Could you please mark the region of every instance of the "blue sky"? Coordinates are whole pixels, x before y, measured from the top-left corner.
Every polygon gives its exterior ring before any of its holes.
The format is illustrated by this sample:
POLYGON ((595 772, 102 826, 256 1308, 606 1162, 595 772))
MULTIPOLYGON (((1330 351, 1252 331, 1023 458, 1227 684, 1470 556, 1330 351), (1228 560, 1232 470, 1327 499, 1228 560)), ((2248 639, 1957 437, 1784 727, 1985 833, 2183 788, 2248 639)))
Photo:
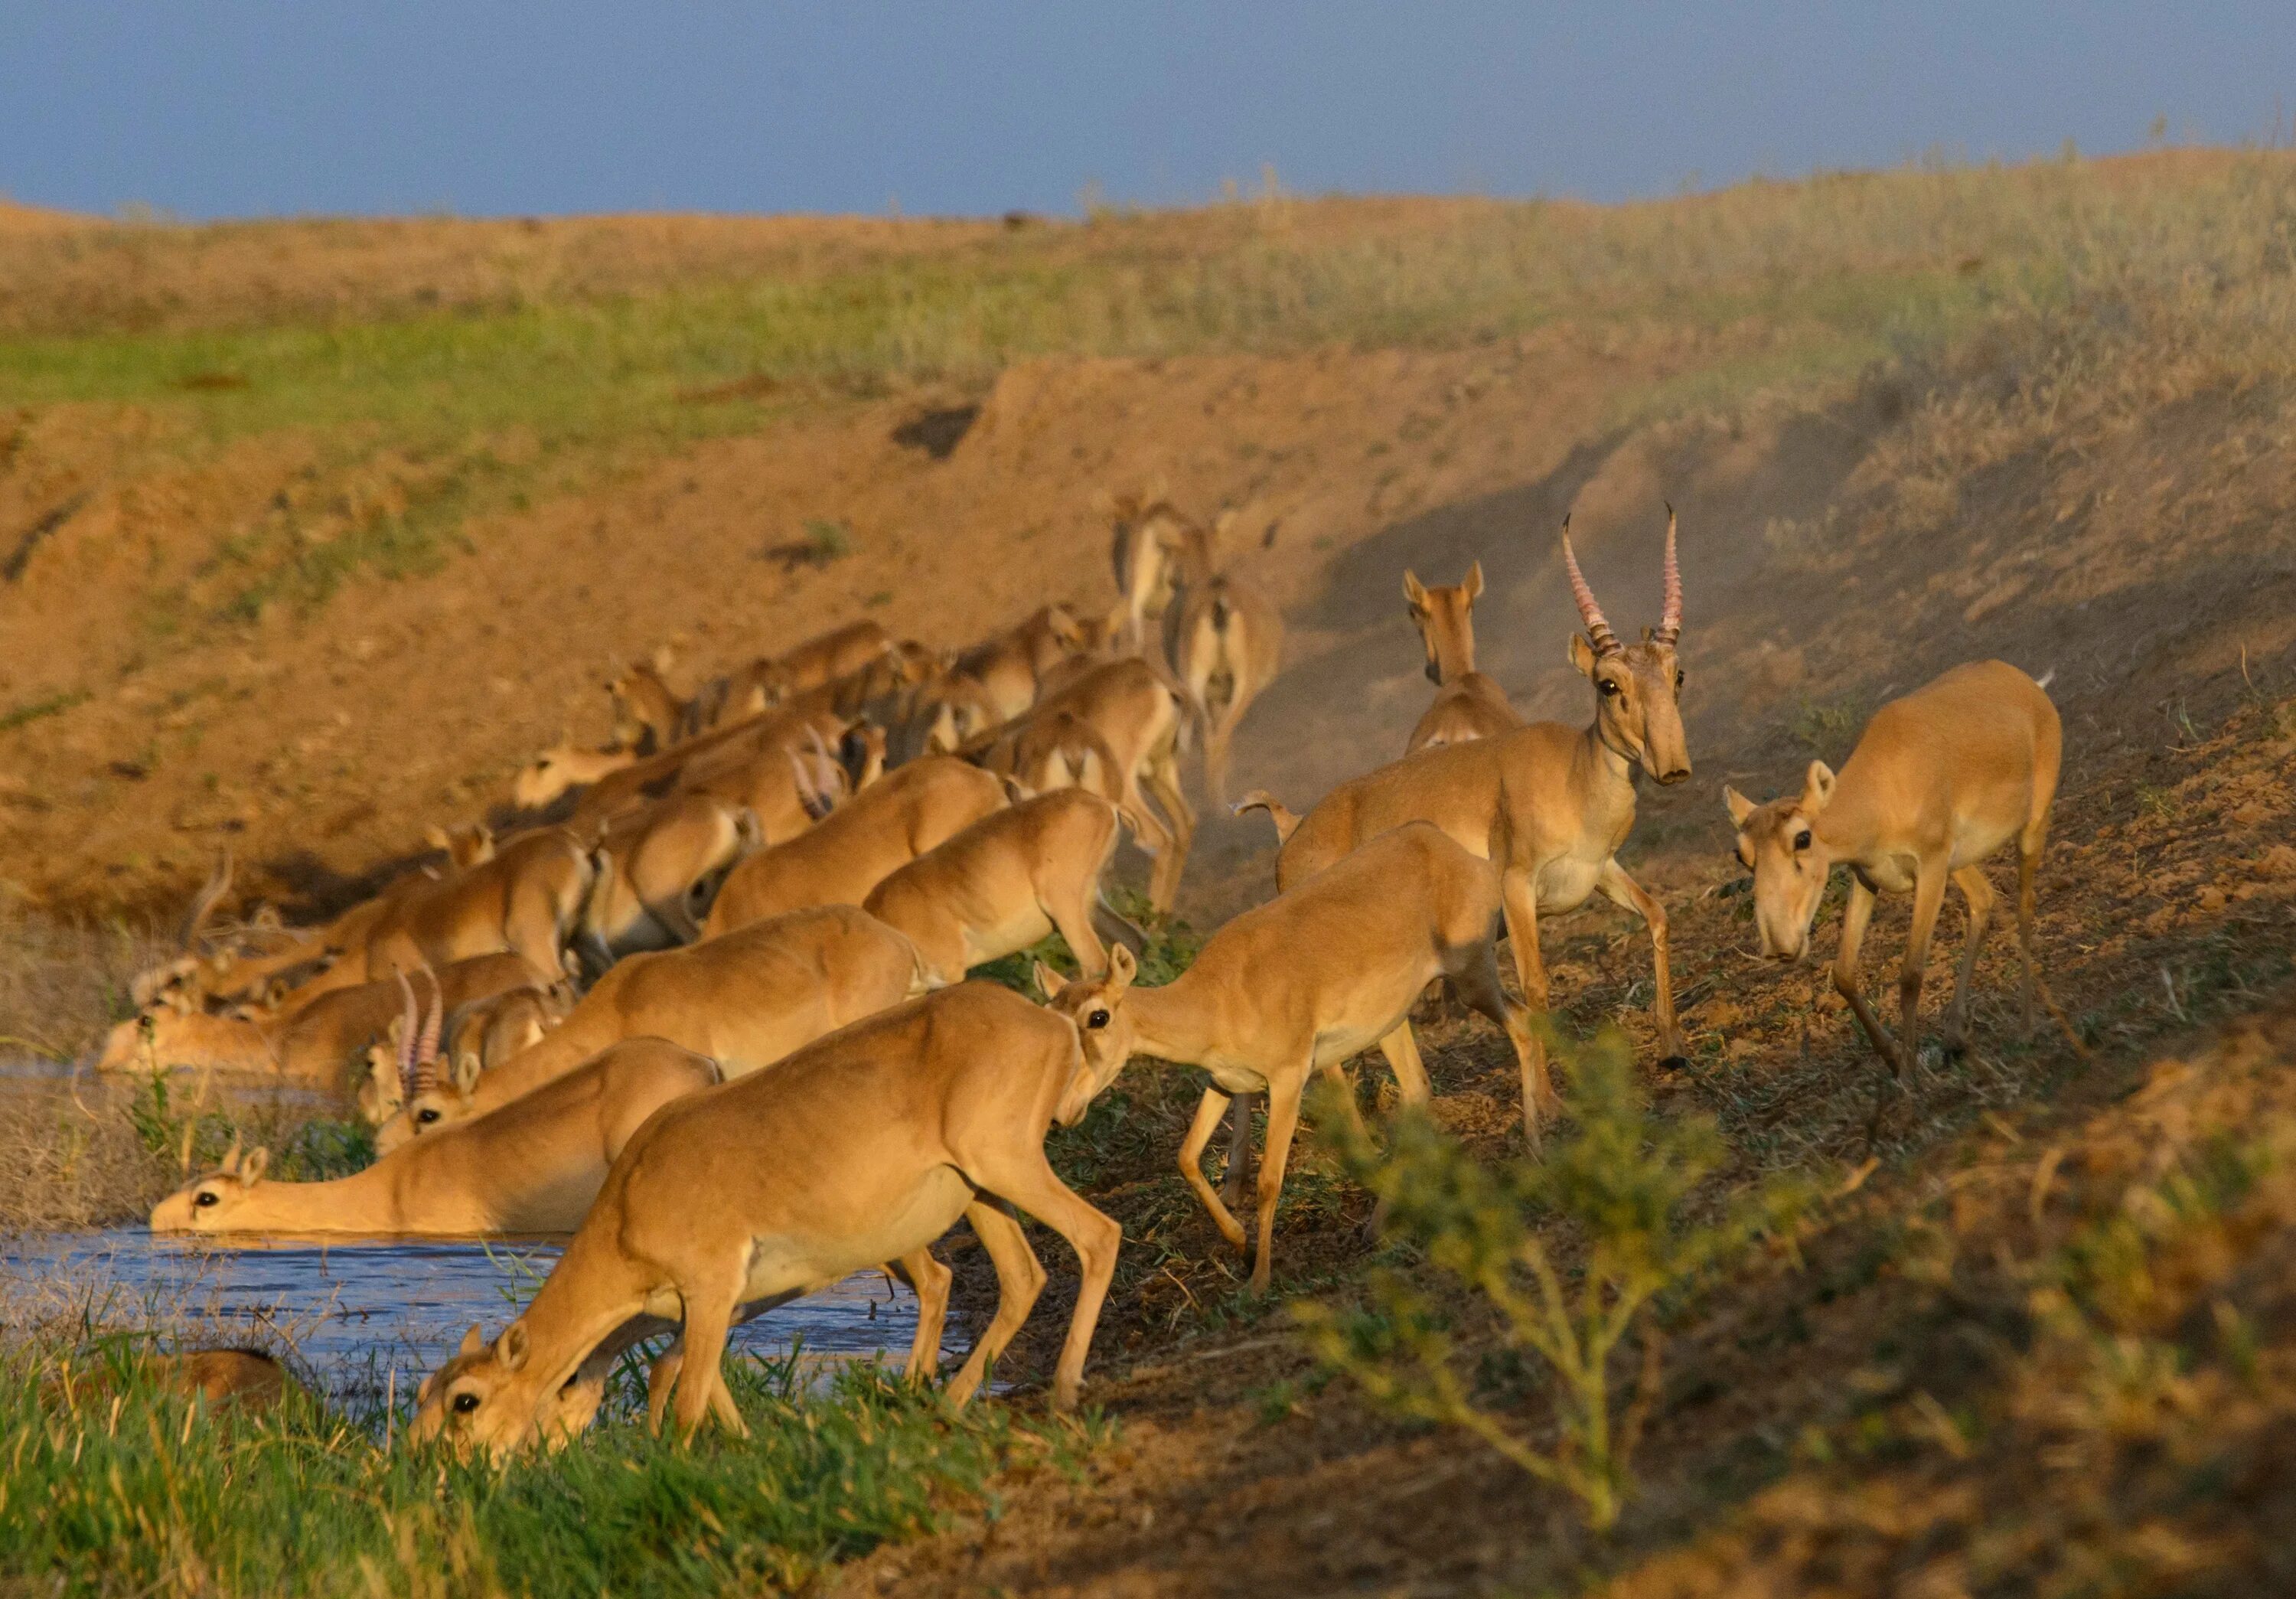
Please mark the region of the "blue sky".
POLYGON ((1117 201, 1201 201, 1271 166, 1287 189, 1638 196, 1767 174, 1892 164, 1935 148, 1974 158, 2136 148, 2157 115, 2176 136, 2265 140, 2296 125, 2296 4, 1367 4, 1349 0, 1101 4, 968 0, 964 4, 436 0, 17 0, 0 8, 0 194, 99 212, 136 201, 191 217, 441 210, 485 215, 650 209, 951 213, 1075 209, 1087 184, 1117 201))

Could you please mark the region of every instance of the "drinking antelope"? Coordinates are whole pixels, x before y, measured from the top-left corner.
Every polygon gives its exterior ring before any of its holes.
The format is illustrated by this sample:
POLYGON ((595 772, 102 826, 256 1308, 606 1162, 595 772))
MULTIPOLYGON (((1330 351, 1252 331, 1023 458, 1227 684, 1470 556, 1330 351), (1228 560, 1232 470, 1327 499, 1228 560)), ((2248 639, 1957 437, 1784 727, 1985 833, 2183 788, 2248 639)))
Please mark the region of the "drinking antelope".
MULTIPOLYGON (((1072 1125, 1087 1105, 1075 1027, 995 984, 964 984, 898 1007, 825 1038, 775 1069, 668 1105, 629 1142, 568 1249, 527 1308, 489 1346, 475 1341, 422 1384, 411 1435, 502 1457, 548 1437, 570 1392, 594 1383, 598 1355, 618 1348, 624 1329, 645 1317, 680 1320, 685 1354, 673 1397, 676 1425, 689 1435, 711 1415, 740 1430, 719 1367, 728 1331, 742 1307, 784 1302, 883 1260, 924 1250, 964 1215, 995 1259, 1028 1247, 996 1201, 1017 1206, 1062 1235, 1080 1257, 1082 1283, 1054 1378, 1055 1405, 1072 1407, 1121 1236, 1119 1226, 1067 1188, 1045 1158, 1044 1141, 1052 1124, 1072 1125)), ((1029 1308, 1008 1299, 950 1389, 962 1402, 1029 1308)))
POLYGON ((1724 790, 1740 858, 1753 873, 1755 912, 1762 954, 1775 960, 1800 960, 1833 865, 1848 865, 1852 878, 1833 978, 1874 1048, 1898 1073, 1911 1064, 1917 1037, 1918 1006, 1928 949, 1948 881, 1960 889, 1971 918, 1945 1027, 1948 1047, 1958 1051, 1965 1042, 1969 983, 1997 897, 1980 864, 2013 840, 2018 852, 2018 929, 2025 1027, 2030 1034, 2038 980, 2032 950, 2035 880, 2060 771, 2062 742, 2060 718, 2042 686, 2014 667, 1993 660, 1960 666, 1875 712, 1839 775, 1820 760, 1810 762, 1800 795, 1757 805, 1732 788, 1724 790), (1912 892, 1912 921, 1899 980, 1899 1037, 1893 1042, 1869 1007, 1857 980, 1862 945, 1878 892, 1912 892))
POLYGON ((1476 561, 1461 584, 1428 588, 1408 570, 1403 582, 1410 619, 1421 636, 1426 656, 1426 675, 1441 690, 1414 727, 1406 744, 1406 755, 1431 747, 1495 736, 1522 726, 1497 682, 1476 669, 1472 606, 1484 586, 1480 561, 1476 561))
POLYGON ((1201 1157, 1235 1095, 1267 1094, 1266 1146, 1258 1174, 1258 1231, 1251 1283, 1257 1292, 1269 1285, 1274 1219, 1307 1080, 1320 1070, 1345 1088, 1344 1062, 1376 1042, 1394 1068, 1405 1103, 1424 1103, 1430 1084, 1404 1021, 1430 980, 1446 976, 1465 1003, 1503 1028, 1528 1075, 1531 1037, 1524 1012, 1503 994, 1496 966, 1494 925, 1500 910, 1500 883, 1490 865, 1425 822, 1412 822, 1374 838, 1347 857, 1221 927, 1183 974, 1160 988, 1135 987, 1136 963, 1124 946, 1112 950, 1107 977, 1065 983, 1040 964, 1037 973, 1058 1013, 1078 1024, 1088 1078, 1086 1099, 1105 1088, 1135 1054, 1204 1068, 1213 1078, 1177 1156, 1180 1172, 1230 1244, 1246 1250, 1245 1232, 1202 1173, 1201 1157))
MULTIPOLYGON (((1499 865, 1504 912, 1519 983, 1533 1012, 1548 1010, 1549 986, 1538 944, 1539 918, 1575 911, 1595 892, 1643 916, 1652 939, 1655 981, 1652 1014, 1662 1059, 1682 1055, 1672 998, 1666 914, 1614 858, 1635 821, 1636 767, 1667 785, 1685 781, 1692 771, 1677 701, 1683 677, 1677 653, 1683 618, 1673 518, 1669 514, 1660 625, 1643 641, 1623 645, 1612 633, 1579 570, 1564 527, 1562 558, 1586 631, 1570 638, 1570 659, 1595 692, 1595 717, 1585 729, 1538 722, 1498 736, 1428 749, 1337 787, 1300 820, 1263 793, 1248 795, 1237 807, 1267 808, 1283 840, 1276 868, 1279 890, 1300 883, 1370 838, 1410 820, 1431 821, 1464 848, 1499 865)), ((1542 1041, 1534 1035, 1524 1070, 1525 1113, 1531 1131, 1552 1102, 1542 1041)))
POLYGON ((486 1116, 429 1134, 348 1177, 308 1183, 266 1180, 268 1152, 258 1147, 242 1158, 235 1147, 220 1170, 202 1177, 160 1201, 149 1217, 152 1232, 400 1234, 475 1236, 564 1233, 580 1225, 612 1162, 641 1125, 662 1105, 720 1081, 716 1062, 659 1039, 643 1037, 615 1045, 579 1069, 486 1116))

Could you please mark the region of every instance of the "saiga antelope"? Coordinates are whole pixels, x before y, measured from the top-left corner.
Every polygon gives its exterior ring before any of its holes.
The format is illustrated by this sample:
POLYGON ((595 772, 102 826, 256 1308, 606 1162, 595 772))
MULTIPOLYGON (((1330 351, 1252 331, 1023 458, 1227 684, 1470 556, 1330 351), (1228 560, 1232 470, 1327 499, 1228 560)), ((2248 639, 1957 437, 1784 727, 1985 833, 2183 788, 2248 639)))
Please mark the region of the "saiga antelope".
POLYGON ((1134 657, 1093 666, 1047 692, 1028 718, 968 748, 966 755, 989 768, 1026 783, 1037 759, 1030 750, 1057 750, 1072 742, 1065 730, 1064 717, 1090 728, 1111 758, 1119 787, 1112 796, 1140 849, 1152 858, 1150 902, 1161 912, 1175 899, 1197 820, 1182 788, 1177 763, 1185 725, 1177 693, 1153 667, 1134 657))
POLYGON ((615 741, 644 756, 672 748, 696 734, 697 702, 681 698, 668 685, 660 665, 640 662, 626 668, 605 685, 612 706, 612 730, 615 741))
MULTIPOLYGON (((1101 496, 1098 505, 1112 522, 1111 561, 1123 614, 1122 637, 1125 646, 1136 654, 1147 647, 1146 622, 1161 618, 1171 602, 1177 566, 1185 557, 1190 539, 1204 543, 1206 532, 1189 521, 1160 491, 1144 496, 1101 496)), ((1212 562, 1208 546, 1196 552, 1201 568, 1209 572, 1212 562)))
POLYGON ((512 784, 512 803, 521 811, 539 812, 574 789, 586 787, 636 763, 640 758, 636 749, 619 744, 595 749, 578 747, 562 735, 559 744, 544 750, 517 772, 512 784))
POLYGON ((1414 727, 1406 744, 1406 755, 1429 747, 1497 736, 1522 725, 1496 681, 1476 670, 1472 607, 1484 587, 1480 561, 1476 561, 1461 584, 1428 588, 1408 570, 1403 582, 1410 619, 1421 636, 1426 656, 1426 674, 1440 691, 1414 727))
MULTIPOLYGON (((469 1347, 422 1383, 410 1436, 501 1458, 537 1441, 554 1441, 564 1392, 594 1384, 599 1355, 620 1347, 626 1327, 650 1317, 681 1321, 685 1352, 673 1401, 678 1429, 690 1435, 710 1415, 740 1431, 720 1366, 728 1331, 742 1307, 786 1301, 884 1260, 922 1250, 966 1217, 1007 1281, 1043 1280, 1004 1257, 1028 1251, 1024 1236, 996 1201, 1010 1202, 1062 1234, 1079 1256, 1083 1279, 1054 1378, 1054 1404, 1072 1407, 1121 1239, 1120 1226, 1068 1189, 1046 1158, 1043 1143, 1052 1124, 1072 1125, 1088 1104, 1075 1027, 996 984, 965 984, 901 1006, 825 1038, 775 1069, 668 1105, 629 1142, 576 1235, 532 1302, 491 1344, 469 1347)), ((1008 1295, 950 1390, 962 1402, 1031 1308, 1008 1295)))
POLYGON ((1251 703, 1277 675, 1283 628, 1280 613, 1256 586, 1232 575, 1197 568, 1192 561, 1182 564, 1176 596, 1164 616, 1166 653, 1189 706, 1202 744, 1207 783, 1216 801, 1225 806, 1230 750, 1234 735, 1251 703))
POLYGON ((1833 865, 1848 865, 1852 878, 1833 978, 1877 1053, 1898 1073, 1911 1065, 1917 1038, 1918 1007, 1928 950, 1948 880, 1962 890, 1970 922, 1946 1023, 1947 1047, 1957 1051, 1965 1044, 1969 982, 1997 897, 1980 864, 2013 840, 2018 852, 2018 928, 2025 1029, 2030 1032, 2038 980, 2032 948, 2035 880, 2060 771, 2062 739, 2059 716, 2042 686, 2012 665, 1991 660, 1961 666, 1877 710, 1838 775, 1822 761, 1810 762, 1800 795, 1757 805, 1732 788, 1724 790, 1740 858, 1753 873, 1755 913, 1763 955, 1779 960, 1800 960, 1833 865), (1892 1041, 1859 991, 1858 962, 1876 894, 1911 891, 1912 918, 1899 980, 1899 1037, 1892 1041))
POLYGON ((1181 1174, 1232 1246, 1249 1249, 1243 1229, 1203 1175, 1200 1160, 1235 1095, 1267 1094, 1267 1142, 1258 1174, 1258 1226, 1251 1284, 1259 1292, 1269 1286, 1274 1223, 1305 1086, 1312 1072, 1322 1070, 1352 1096, 1341 1068, 1352 1055, 1377 1042, 1395 1069, 1405 1103, 1425 1103, 1429 1081, 1403 1023, 1427 983, 1446 976, 1466 1004, 1502 1027, 1528 1073, 1529 1024, 1499 986, 1493 935, 1501 901, 1496 873, 1431 824, 1413 822, 1372 840, 1344 859, 1221 927, 1185 972, 1160 988, 1134 987, 1136 964, 1128 947, 1112 949, 1107 977, 1066 983, 1040 965, 1036 972, 1058 1013, 1078 1024, 1089 1079, 1086 1099, 1106 1087, 1135 1054, 1204 1068, 1213 1078, 1177 1156, 1181 1174))
MULTIPOLYGON (((1679 1059, 1682 1051, 1673 1004, 1666 914, 1614 858, 1635 821, 1636 767, 1668 786, 1685 780, 1692 771, 1677 697, 1684 682, 1677 654, 1683 614, 1672 512, 1669 514, 1660 625, 1644 640, 1628 645, 1617 641, 1578 569, 1564 527, 1562 555, 1586 631, 1570 639, 1570 661, 1588 677, 1596 697, 1595 719, 1583 729, 1542 721, 1496 737, 1428 749, 1339 786, 1300 820, 1264 794, 1248 795, 1237 807, 1268 808, 1284 841, 1276 864, 1279 890, 1297 885, 1379 833, 1414 819, 1432 822, 1464 848, 1499 865, 1503 908, 1518 980, 1530 1009, 1543 1015, 1549 1007, 1549 985, 1538 943, 1539 919, 1574 911, 1595 892, 1643 917, 1652 939, 1655 979, 1652 1013, 1661 1059, 1679 1059)), ((1525 1113, 1531 1134, 1552 1102, 1542 1040, 1534 1035, 1524 1072, 1525 1113)))
POLYGON ((866 898, 864 908, 916 945, 927 979, 938 987, 959 982, 969 969, 1028 947, 1057 930, 1086 974, 1107 969, 1103 936, 1119 942, 1138 940, 1141 935, 1106 908, 1100 897, 1102 880, 1118 841, 1118 814, 1107 801, 1076 789, 1064 789, 991 813, 887 877, 866 898))
MULTIPOLYGON (((400 1009, 402 992, 396 981, 384 980, 337 989, 283 1014, 224 1015, 161 1010, 121 1022, 111 1029, 97 1064, 99 1070, 138 1070, 154 1062, 162 1068, 197 1067, 232 1072, 263 1073, 325 1089, 348 1088, 366 1050, 384 1035, 400 1009)), ((533 977, 520 956, 498 954, 450 964, 435 973, 448 1008, 457 1008, 529 986, 533 977)))
POLYGON ((595 972, 601 972, 623 955, 695 941, 722 879, 742 860, 766 846, 765 830, 754 810, 731 806, 710 794, 698 792, 670 796, 608 832, 593 854, 594 881, 582 913, 576 948, 595 972))
POLYGON ((235 1148, 219 1172, 208 1174, 160 1201, 149 1217, 152 1232, 401 1234, 474 1236, 565 1233, 580 1225, 612 1162, 640 1127, 661 1106, 720 1081, 715 1062, 659 1039, 641 1038, 616 1044, 578 1070, 485 1117, 435 1131, 343 1179, 303 1183, 266 1180, 267 1152, 259 1147, 241 1159, 235 1148))
POLYGON ((779 916, 685 948, 633 955, 610 970, 540 1042, 495 1069, 421 1088, 377 1129, 377 1148, 389 1150, 413 1135, 486 1112, 555 1078, 613 1042, 640 1035, 663 1037, 717 1059, 729 1078, 763 1069, 824 1034, 903 1000, 925 987, 915 948, 907 939, 853 906, 835 906, 779 916))
POLYGON ((565 974, 564 954, 591 888, 594 869, 584 845, 568 830, 548 827, 520 837, 501 847, 491 860, 467 872, 417 886, 394 904, 367 935, 365 966, 367 975, 379 977, 505 950, 519 955, 545 986, 565 974))
POLYGON ((1041 608, 1021 623, 957 655, 949 675, 978 685, 996 724, 1019 717, 1034 704, 1045 677, 1056 668, 1077 654, 1081 647, 1078 619, 1065 606, 1052 604, 1041 608))
POLYGON ((858 905, 891 873, 1006 803, 1004 785, 989 774, 949 757, 929 757, 897 769, 800 836, 745 858, 728 873, 703 926, 711 938, 770 917, 812 906, 858 905))

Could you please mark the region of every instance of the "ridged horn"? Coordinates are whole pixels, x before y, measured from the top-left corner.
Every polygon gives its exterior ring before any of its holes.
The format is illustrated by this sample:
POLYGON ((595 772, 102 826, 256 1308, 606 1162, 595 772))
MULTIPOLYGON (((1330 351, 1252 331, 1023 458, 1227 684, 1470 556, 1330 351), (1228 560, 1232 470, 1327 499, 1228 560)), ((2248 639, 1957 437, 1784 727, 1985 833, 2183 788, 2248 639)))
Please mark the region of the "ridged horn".
POLYGON ((1663 574, 1663 598, 1661 619, 1652 636, 1656 642, 1671 646, 1678 642, 1682 623, 1682 591, 1677 555, 1677 521, 1674 508, 1668 502, 1669 519, 1666 539, 1663 574))
POLYGON ((1569 535, 1570 518, 1566 514, 1562 533, 1562 546, 1570 588, 1587 632, 1598 657, 1617 652, 1621 648, 1596 602, 1577 562, 1569 535))
POLYGON ((229 891, 234 876, 234 858, 228 847, 219 851, 217 865, 188 908, 180 931, 180 947, 184 954, 196 953, 195 946, 201 933, 217 906, 229 891))

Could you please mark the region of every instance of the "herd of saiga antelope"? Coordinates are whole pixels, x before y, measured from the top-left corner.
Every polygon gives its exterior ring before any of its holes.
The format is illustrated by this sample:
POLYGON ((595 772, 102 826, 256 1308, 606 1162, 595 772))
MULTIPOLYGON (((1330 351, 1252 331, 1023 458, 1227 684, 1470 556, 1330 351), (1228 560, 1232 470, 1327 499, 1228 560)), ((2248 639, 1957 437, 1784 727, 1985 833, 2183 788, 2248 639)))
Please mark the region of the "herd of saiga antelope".
MULTIPOLYGON (((964 1217, 996 1270, 999 1308, 948 1390, 962 1403, 1022 1324, 1046 1280, 1015 1214, 1033 1215, 1076 1249, 1083 1279, 1054 1382, 1056 1404, 1074 1404, 1121 1231, 1063 1183, 1044 1152, 1050 1127, 1074 1125, 1135 1054, 1202 1068, 1212 1078, 1178 1154, 1187 1184, 1266 1289, 1277 1203, 1307 1079, 1377 1044, 1410 1104, 1430 1093, 1407 1015, 1435 978, 1506 1033, 1519 1062, 1531 1140, 1554 1102, 1534 1018, 1549 1003, 1537 926, 1599 894, 1642 916, 1653 941, 1659 1053, 1678 1056, 1664 910, 1616 861, 1635 817, 1636 773, 1672 784, 1691 773, 1679 707, 1682 598, 1669 512, 1660 623, 1629 644, 1607 624, 1562 533, 1562 560, 1584 627, 1568 644, 1595 699, 1590 725, 1523 724, 1472 659, 1479 565, 1456 587, 1403 584, 1439 693, 1400 758, 1338 787, 1302 818, 1254 792, 1282 833, 1276 898, 1225 924, 1171 983, 1135 988, 1140 938, 1100 894, 1121 828, 1152 858, 1151 902, 1169 905, 1193 829, 1177 762, 1193 732, 1217 795, 1235 724, 1275 671, 1282 623, 1264 596, 1215 565, 1213 537, 1160 499, 1112 504, 1119 605, 1089 623, 1056 606, 950 660, 857 623, 678 698, 648 668, 616 678, 617 745, 548 752, 518 775, 519 806, 564 817, 497 841, 482 827, 433 837, 449 857, 314 931, 257 921, 219 952, 198 940, 228 881, 227 862, 193 908, 183 957, 140 980, 141 1014, 110 1039, 106 1065, 271 1070, 356 1090, 383 1153, 367 1170, 330 1183, 266 1180, 265 1151, 233 1155, 154 1209, 155 1231, 574 1235, 532 1303, 490 1344, 479 1332, 422 1388, 414 1431, 501 1454, 586 1426, 616 1357, 644 1337, 678 1332, 651 1379, 651 1419, 742 1427, 719 1368, 731 1325, 859 1269, 890 1263, 920 1298, 911 1377, 934 1375, 951 1276, 929 1248, 964 1217), (1071 981, 1036 966, 1046 1004, 964 973, 1058 931, 1082 970, 1071 981), (1254 1242, 1238 1221, 1254 1095, 1267 1096, 1254 1242), (1226 1117, 1234 1122, 1224 1194, 1205 1177, 1201 1156, 1226 1117), (1527 1010, 1501 988, 1495 944, 1503 925, 1527 1010)), ((1948 878, 1965 895, 1972 922, 1946 1028, 1960 1042, 1972 964, 1996 898, 1978 863, 2015 840, 2026 1023, 2032 1024, 2034 876, 2059 772, 2061 724, 2040 685, 2006 664, 1968 664, 1879 710, 1840 774, 1813 761, 1800 793, 1759 806, 1726 789, 1766 955, 1801 957, 1832 865, 1853 871, 1835 981, 1893 1070, 1910 1058, 1926 951, 1948 878), (1877 891, 1912 891, 1915 907, 1894 1038, 1858 992, 1858 952, 1877 891)))

